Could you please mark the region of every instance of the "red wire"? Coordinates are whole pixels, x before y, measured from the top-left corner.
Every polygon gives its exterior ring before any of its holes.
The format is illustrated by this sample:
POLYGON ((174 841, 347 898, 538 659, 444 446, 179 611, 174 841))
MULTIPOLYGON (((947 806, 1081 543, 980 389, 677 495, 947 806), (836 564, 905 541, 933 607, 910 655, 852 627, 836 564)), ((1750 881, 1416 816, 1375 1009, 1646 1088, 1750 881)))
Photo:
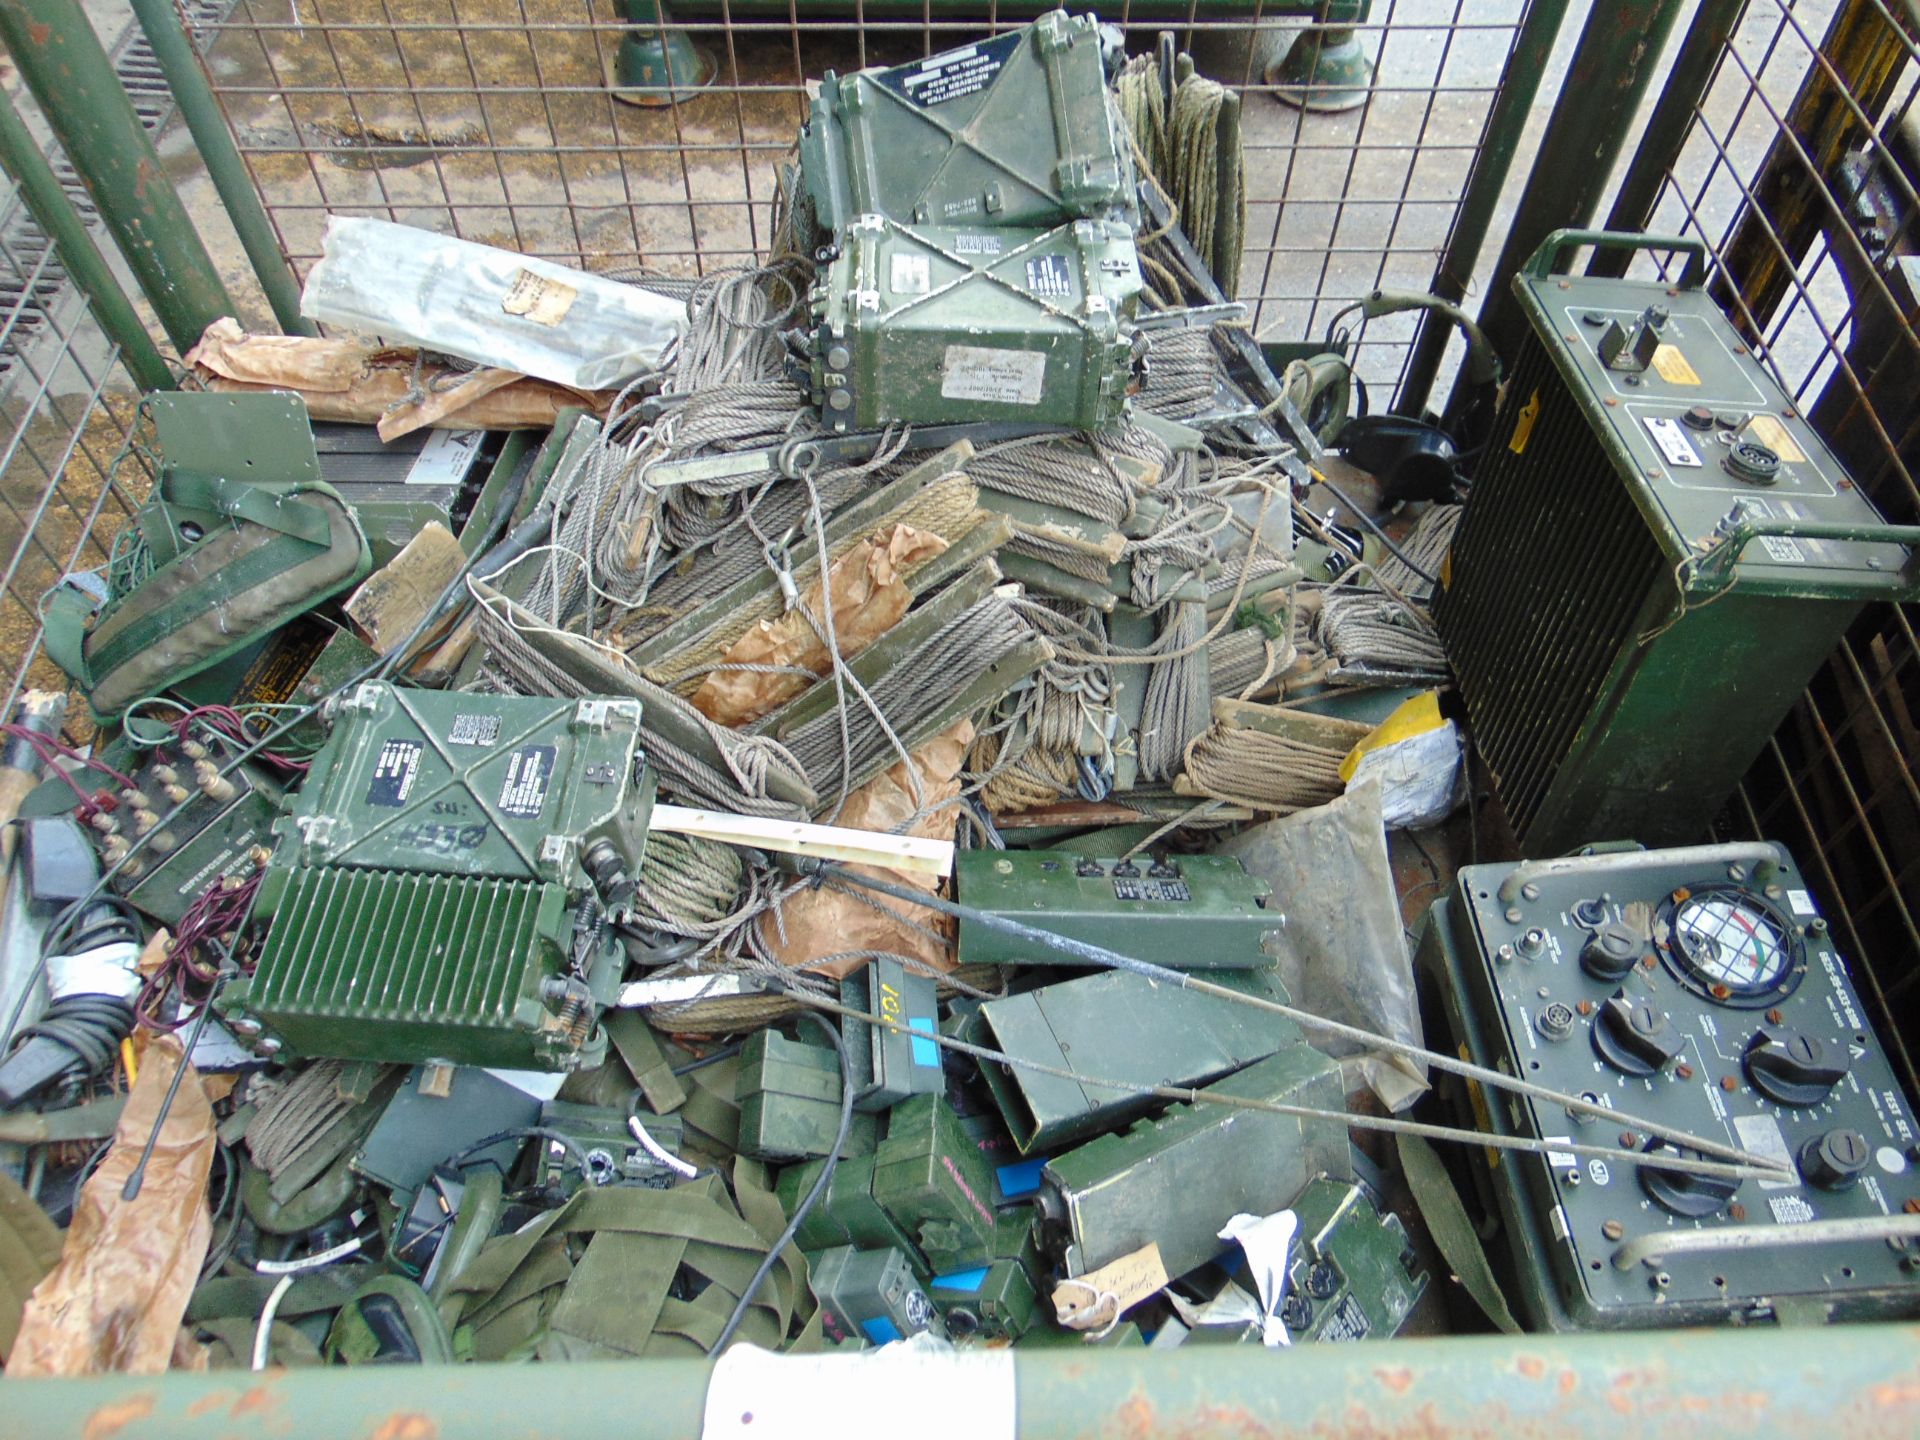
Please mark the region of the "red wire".
POLYGON ((125 788, 135 788, 134 781, 118 770, 95 757, 83 753, 51 736, 45 735, 17 723, 0 723, 0 732, 26 741, 46 760, 48 748, 54 753, 107 775, 125 788))

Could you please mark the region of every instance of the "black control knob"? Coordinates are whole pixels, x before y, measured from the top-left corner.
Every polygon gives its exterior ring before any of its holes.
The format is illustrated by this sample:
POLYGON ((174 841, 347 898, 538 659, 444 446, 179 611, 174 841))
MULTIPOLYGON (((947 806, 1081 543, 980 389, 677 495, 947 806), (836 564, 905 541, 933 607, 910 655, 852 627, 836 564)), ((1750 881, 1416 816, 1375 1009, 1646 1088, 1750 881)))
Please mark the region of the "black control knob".
MULTIPOLYGON (((1643 1165, 1637 1168, 1641 1188, 1653 1202, 1672 1214, 1685 1218, 1703 1218, 1720 1213, 1740 1188, 1741 1181, 1732 1177, 1668 1169, 1654 1165, 1643 1165)), ((1697 1160, 1705 1158, 1689 1147, 1674 1145, 1656 1138, 1646 1145, 1646 1154, 1667 1154, 1680 1159, 1697 1160)))
POLYGON ((1683 1038, 1663 1013, 1644 998, 1630 998, 1618 992, 1599 1007, 1591 1031, 1593 1046, 1600 1058, 1624 1074, 1643 1077, 1657 1073, 1678 1056, 1683 1048, 1683 1038))
POLYGON ((1759 1093, 1779 1104, 1796 1107, 1818 1105, 1847 1074, 1848 1063, 1837 1047, 1798 1031, 1776 1027, 1763 1027, 1749 1040, 1742 1059, 1748 1080, 1759 1093))
POLYGON ((1616 984, 1631 972, 1644 950, 1644 939, 1629 926, 1616 922, 1599 925, 1583 948, 1579 957, 1581 968, 1594 979, 1616 984))
POLYGON ((1867 1141, 1859 1131, 1841 1126, 1824 1132, 1808 1140, 1797 1156, 1799 1170, 1807 1183, 1829 1190, 1843 1190, 1851 1187, 1867 1167, 1871 1152, 1867 1141))

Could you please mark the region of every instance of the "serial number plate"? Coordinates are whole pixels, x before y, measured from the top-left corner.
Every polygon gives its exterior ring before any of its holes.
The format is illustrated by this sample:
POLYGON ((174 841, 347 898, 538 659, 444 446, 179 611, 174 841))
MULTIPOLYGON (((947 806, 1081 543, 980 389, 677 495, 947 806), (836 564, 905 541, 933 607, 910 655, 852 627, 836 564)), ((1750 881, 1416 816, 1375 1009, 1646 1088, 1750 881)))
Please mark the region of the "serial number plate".
POLYGON ((1114 878, 1112 882, 1117 899, 1124 901, 1186 902, 1192 899, 1188 885, 1182 880, 1167 880, 1114 878))
POLYGON ((1667 417, 1648 417, 1643 422, 1669 465, 1682 468, 1700 468, 1704 463, 1677 422, 1667 417))

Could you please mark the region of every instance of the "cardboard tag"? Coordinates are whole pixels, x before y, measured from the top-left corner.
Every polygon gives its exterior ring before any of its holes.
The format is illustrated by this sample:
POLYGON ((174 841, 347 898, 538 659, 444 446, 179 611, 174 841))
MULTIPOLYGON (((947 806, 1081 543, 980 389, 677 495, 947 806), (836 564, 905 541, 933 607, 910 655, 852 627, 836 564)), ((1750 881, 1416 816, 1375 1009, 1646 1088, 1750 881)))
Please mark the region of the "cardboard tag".
POLYGON ((1164 1288, 1169 1281, 1156 1242, 1084 1275, 1058 1283, 1052 1294, 1057 1318, 1066 1328, 1084 1331, 1110 1329, 1124 1312, 1164 1288))
POLYGON ((502 310, 509 315, 522 316, 544 326, 557 326, 565 317, 577 295, 575 288, 555 279, 544 277, 522 268, 515 275, 509 290, 502 302, 502 310))

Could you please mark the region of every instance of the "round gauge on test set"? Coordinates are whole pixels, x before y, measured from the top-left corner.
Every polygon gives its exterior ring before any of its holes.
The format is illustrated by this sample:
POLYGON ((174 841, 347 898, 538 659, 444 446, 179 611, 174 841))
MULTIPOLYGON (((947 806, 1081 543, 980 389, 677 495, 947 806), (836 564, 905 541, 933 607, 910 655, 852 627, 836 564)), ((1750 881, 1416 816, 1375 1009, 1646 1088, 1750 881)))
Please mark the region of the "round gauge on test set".
POLYGON ((1737 886, 1710 886, 1676 891, 1661 905, 1656 922, 1664 943, 1660 947, 1668 968, 1691 992, 1731 1008, 1757 1008, 1775 1003, 1794 991, 1804 974, 1800 937, 1787 917, 1763 897, 1737 886))

